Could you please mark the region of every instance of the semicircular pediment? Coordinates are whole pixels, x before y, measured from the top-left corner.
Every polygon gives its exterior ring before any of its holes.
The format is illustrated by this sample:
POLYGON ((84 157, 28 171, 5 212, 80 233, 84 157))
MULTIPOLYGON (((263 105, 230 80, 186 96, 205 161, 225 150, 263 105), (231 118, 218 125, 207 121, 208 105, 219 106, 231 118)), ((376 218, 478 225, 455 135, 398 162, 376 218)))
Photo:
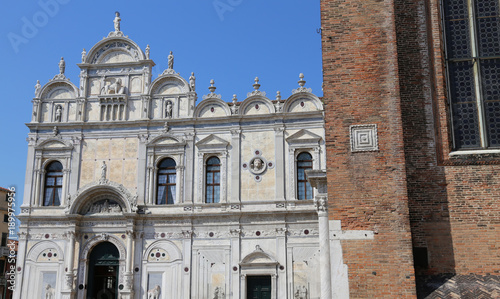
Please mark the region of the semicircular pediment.
POLYGON ((85 59, 85 63, 98 64, 112 63, 131 62, 137 61, 145 59, 144 54, 140 48, 134 42, 129 39, 125 37, 116 37, 114 38, 107 38, 101 41, 94 46, 89 52, 85 59))
POLYGON ((178 75, 174 74, 167 74, 169 75, 164 75, 157 78, 151 85, 150 94, 154 96, 155 95, 165 95, 187 93, 190 91, 187 82, 183 78, 178 75))
POLYGON ((240 106, 239 110, 241 115, 255 115, 268 114, 275 113, 275 108, 272 102, 268 98, 261 96, 251 96, 243 101, 243 102, 240 106))
POLYGON ((87 185, 78 190, 77 194, 71 197, 71 204, 68 211, 69 214, 90 215, 109 215, 135 212, 137 209, 137 196, 132 196, 128 190, 122 185, 105 179, 104 181, 94 182, 87 185))
POLYGON ((263 265, 273 265, 278 264, 278 262, 268 254, 263 251, 260 247, 261 246, 257 245, 255 250, 243 258, 242 262, 239 264, 242 266, 263 265))
POLYGON ((76 86, 69 82, 51 82, 43 87, 40 97, 42 99, 72 99, 76 98, 77 92, 76 86))

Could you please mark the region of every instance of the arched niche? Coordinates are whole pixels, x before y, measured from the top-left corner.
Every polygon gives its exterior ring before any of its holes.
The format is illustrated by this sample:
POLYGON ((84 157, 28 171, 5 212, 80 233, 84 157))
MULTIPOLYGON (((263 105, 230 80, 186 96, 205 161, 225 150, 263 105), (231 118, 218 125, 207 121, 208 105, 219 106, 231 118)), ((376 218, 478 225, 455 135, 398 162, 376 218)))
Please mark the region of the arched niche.
POLYGON ((223 117, 231 115, 230 109, 227 103, 219 99, 214 98, 210 98, 202 101, 195 109, 194 116, 198 118, 219 117, 223 117))
POLYGON ((239 108, 239 115, 253 115, 268 114, 275 113, 275 108, 272 102, 268 98, 261 96, 258 95, 249 97, 243 101, 239 108))

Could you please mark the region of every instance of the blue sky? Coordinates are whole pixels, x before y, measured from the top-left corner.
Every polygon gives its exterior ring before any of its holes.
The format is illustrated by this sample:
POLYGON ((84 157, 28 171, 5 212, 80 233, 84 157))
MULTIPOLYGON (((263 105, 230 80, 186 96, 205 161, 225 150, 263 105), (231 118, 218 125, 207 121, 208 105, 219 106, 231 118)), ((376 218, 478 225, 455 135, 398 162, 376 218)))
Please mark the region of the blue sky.
POLYGON ((15 185, 19 205, 22 198, 26 163, 28 130, 25 124, 30 121, 36 79, 43 85, 59 72, 58 65, 61 56, 66 60, 66 75, 75 84, 79 84, 79 69, 75 64, 80 63, 82 48, 87 50, 113 30, 114 11, 119 11, 122 19, 120 30, 144 49, 148 43, 151 49, 151 59, 157 64, 153 70, 153 79, 166 68, 169 51, 173 51, 175 58, 174 70, 187 79, 191 72, 195 72, 198 98, 207 93, 210 79, 215 79, 216 92, 221 94, 223 100, 230 102, 234 93, 241 102, 251 90, 254 78, 259 77, 262 91, 266 91, 269 98, 273 99, 279 89, 283 98, 290 96, 291 90, 297 87, 298 76, 301 72, 305 74, 306 86, 312 88, 315 95, 322 96, 321 39, 316 30, 320 27, 320 13, 319 0, 253 1, 247 0, 113 1, 42 0, 38 1, 0 1, 0 9, 3 13, 0 23, 0 82, 2 113, 0 120, 0 186, 7 188, 15 185))

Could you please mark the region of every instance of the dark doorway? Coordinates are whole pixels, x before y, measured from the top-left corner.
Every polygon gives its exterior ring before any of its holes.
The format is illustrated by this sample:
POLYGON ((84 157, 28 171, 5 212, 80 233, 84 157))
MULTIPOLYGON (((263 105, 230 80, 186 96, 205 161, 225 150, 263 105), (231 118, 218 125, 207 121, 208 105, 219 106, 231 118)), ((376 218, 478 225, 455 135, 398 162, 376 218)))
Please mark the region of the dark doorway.
POLYGON ((247 299, 271 299, 271 276, 247 276, 247 299))
POLYGON ((119 253, 117 248, 110 242, 103 242, 94 247, 90 255, 89 263, 87 299, 118 299, 118 285, 117 287, 119 268, 119 253))

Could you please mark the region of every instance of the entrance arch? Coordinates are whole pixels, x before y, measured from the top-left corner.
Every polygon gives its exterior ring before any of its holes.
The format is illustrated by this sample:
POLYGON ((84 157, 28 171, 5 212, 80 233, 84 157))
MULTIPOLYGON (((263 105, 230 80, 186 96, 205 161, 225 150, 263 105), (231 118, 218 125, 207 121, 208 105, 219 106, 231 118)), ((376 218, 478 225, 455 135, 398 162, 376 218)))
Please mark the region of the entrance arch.
POLYGON ((110 242, 105 241, 98 244, 92 250, 89 257, 89 264, 87 280, 87 284, 88 288, 87 293, 87 299, 118 299, 118 286, 119 270, 120 254, 117 247, 110 242))

